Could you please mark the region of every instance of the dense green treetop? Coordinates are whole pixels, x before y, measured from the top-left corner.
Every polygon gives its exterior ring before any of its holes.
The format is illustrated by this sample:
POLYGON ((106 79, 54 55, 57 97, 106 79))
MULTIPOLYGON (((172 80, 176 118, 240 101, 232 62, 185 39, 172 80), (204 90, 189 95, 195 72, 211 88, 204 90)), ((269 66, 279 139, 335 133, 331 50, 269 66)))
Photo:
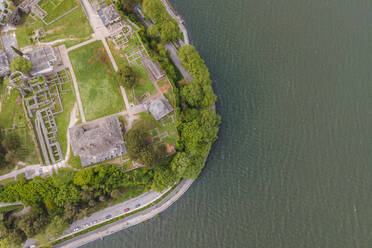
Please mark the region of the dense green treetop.
POLYGON ((146 15, 150 17, 156 23, 151 25, 148 29, 148 34, 154 38, 159 38, 166 42, 177 41, 181 34, 176 20, 175 20, 170 16, 161 0, 143 0, 143 9, 146 15))
POLYGON ((32 67, 32 63, 27 59, 26 58, 17 56, 18 57, 13 58, 12 62, 11 60, 11 66, 10 64, 11 70, 12 72, 19 71, 24 73, 28 73, 30 72, 32 67))
POLYGON ((134 73, 133 69, 129 66, 125 66, 121 68, 117 71, 117 77, 119 84, 126 88, 131 88, 135 85, 136 79, 135 73, 134 73))

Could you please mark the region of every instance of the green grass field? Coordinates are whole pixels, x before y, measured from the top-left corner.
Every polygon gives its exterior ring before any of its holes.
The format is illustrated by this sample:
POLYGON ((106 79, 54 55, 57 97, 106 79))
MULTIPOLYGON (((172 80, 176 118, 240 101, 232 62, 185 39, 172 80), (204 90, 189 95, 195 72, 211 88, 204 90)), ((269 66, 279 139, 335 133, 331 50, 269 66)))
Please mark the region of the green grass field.
MULTIPOLYGON (((19 138, 21 143, 22 155, 22 161, 29 164, 34 164, 39 162, 36 151, 35 145, 31 137, 30 130, 27 125, 27 121, 24 115, 22 104, 22 100, 18 91, 13 89, 8 96, 5 89, 2 96, 2 103, 0 115, 0 128, 4 135, 11 134, 16 134, 19 138)), ((4 172, 11 170, 13 168, 4 168, 4 172)))
POLYGON ((109 115, 120 112, 124 110, 124 104, 118 83, 117 83, 114 69, 101 41, 96 41, 69 53, 70 59, 76 75, 84 111, 87 121, 92 120, 109 115))
POLYGON ((137 78, 137 81, 134 87, 135 97, 140 97, 147 93, 151 95, 155 93, 156 93, 156 89, 151 80, 146 70, 142 64, 138 63, 132 63, 131 66, 137 78))
POLYGON ((73 8, 78 5, 78 4, 77 0, 42 0, 39 2, 39 6, 46 12, 47 12, 47 16, 43 19, 48 23, 54 20, 58 17, 62 15, 73 8))
POLYGON ((66 39, 73 38, 74 40, 65 41, 67 47, 69 47, 82 42, 86 40, 90 39, 90 36, 93 32, 87 19, 81 7, 62 18, 54 23, 50 25, 45 25, 42 21, 38 20, 36 21, 29 16, 25 17, 24 18, 19 26, 17 26, 16 33, 18 44, 20 48, 25 46, 32 45, 31 37, 36 29, 40 29, 45 33, 45 37, 40 40, 42 42, 48 42, 61 39, 66 39))

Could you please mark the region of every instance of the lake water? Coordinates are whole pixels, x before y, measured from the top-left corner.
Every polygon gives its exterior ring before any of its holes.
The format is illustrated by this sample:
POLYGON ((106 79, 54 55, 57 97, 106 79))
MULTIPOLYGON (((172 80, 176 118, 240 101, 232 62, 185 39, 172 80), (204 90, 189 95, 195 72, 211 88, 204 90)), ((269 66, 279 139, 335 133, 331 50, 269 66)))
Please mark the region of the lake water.
POLYGON ((165 248, 214 247, 311 248, 372 247, 372 1, 362 0, 172 0, 178 11, 184 17, 192 40, 210 68, 215 90, 219 98, 217 109, 223 119, 218 141, 214 146, 204 171, 188 192, 177 202, 159 217, 86 246, 86 248, 109 247, 160 247, 165 248))

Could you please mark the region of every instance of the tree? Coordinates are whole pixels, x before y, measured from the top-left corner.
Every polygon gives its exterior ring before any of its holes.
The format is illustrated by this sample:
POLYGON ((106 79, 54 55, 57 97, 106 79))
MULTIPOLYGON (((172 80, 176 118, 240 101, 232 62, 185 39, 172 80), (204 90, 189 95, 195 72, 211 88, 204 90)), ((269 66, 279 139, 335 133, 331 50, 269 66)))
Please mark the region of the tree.
POLYGON ((63 218, 59 216, 55 216, 52 220, 50 224, 46 227, 45 232, 50 236, 56 238, 63 234, 68 225, 68 224, 63 218))
POLYGON ((178 179, 177 175, 168 167, 166 166, 158 166, 154 171, 154 179, 151 187, 154 191, 158 191, 159 192, 165 189, 175 183, 178 179))
POLYGON ((175 20, 170 16, 161 0, 144 0, 142 5, 144 10, 145 14, 155 21, 155 26, 151 25, 148 30, 148 34, 153 38, 158 38, 160 37, 163 41, 168 42, 175 41, 179 38, 180 34, 179 26, 175 20))
POLYGON ((16 53, 20 56, 23 57, 24 55, 21 51, 13 46, 11 46, 11 47, 15 53, 16 53))
POLYGON ((169 42, 175 41, 178 39, 179 35, 179 28, 177 23, 173 20, 169 21, 167 21, 161 24, 161 40, 162 40, 168 43, 169 42))
POLYGON ((201 85, 195 82, 192 82, 188 84, 181 89, 181 96, 182 98, 189 106, 194 107, 198 107, 200 106, 203 99, 203 93, 201 85))
POLYGON ((121 8, 127 13, 133 12, 134 7, 142 1, 139 0, 120 0, 121 8))
POLYGON ((1 238, 3 239, 0 239, 0 248, 9 248, 11 247, 11 243, 10 243, 9 239, 5 238, 1 238))
POLYGON ((29 73, 31 70, 32 66, 31 61, 23 57, 18 57, 17 55, 11 62, 11 66, 10 64, 11 70, 12 72, 19 71, 25 73, 29 73))
POLYGON ((136 79, 135 73, 134 72, 130 66, 124 66, 124 67, 119 69, 117 73, 117 77, 119 84, 126 88, 131 88, 135 85, 136 79))
POLYGON ((154 24, 150 25, 147 29, 147 33, 151 38, 155 38, 156 39, 160 38, 161 32, 161 26, 157 24, 154 24))
POLYGON ((171 168, 174 173, 180 178, 182 178, 188 166, 190 166, 191 162, 186 152, 178 152, 174 157, 171 163, 171 168))
POLYGON ((91 168, 86 168, 79 171, 75 174, 74 179, 73 181, 75 185, 82 186, 89 184, 93 178, 93 169, 91 168))
POLYGON ((59 188, 59 191, 54 201, 55 202, 57 206, 62 207, 69 203, 75 203, 79 202, 80 198, 80 193, 78 189, 73 185, 69 184, 71 185, 65 185, 59 188))
POLYGON ((31 212, 31 213, 21 217, 17 225, 29 238, 40 232, 46 225, 48 221, 46 217, 41 215, 34 212, 31 212))
POLYGON ((142 6, 145 13, 147 15, 157 23, 162 22, 167 19, 169 14, 167 12, 164 5, 163 4, 160 0, 143 0, 142 6))
POLYGON ((56 185, 58 187, 69 184, 73 182, 74 176, 77 173, 71 169, 65 168, 61 168, 57 171, 59 172, 52 177, 52 178, 54 185, 56 185))
POLYGON ((145 138, 145 134, 141 129, 135 128, 136 129, 132 129, 126 132, 124 138, 126 142, 126 147, 128 154, 131 159, 136 160, 138 159, 140 153, 144 150, 146 146, 145 138))
POLYGON ((154 168, 155 167, 165 158, 166 153, 166 149, 164 145, 154 145, 148 144, 145 149, 142 150, 140 154, 140 162, 144 164, 146 166, 150 168, 154 168))
POLYGON ((126 146, 128 154, 130 158, 139 162, 151 168, 153 168, 159 164, 159 162, 165 158, 165 146, 154 146, 151 144, 147 144, 145 140, 145 131, 141 128, 137 127, 131 129, 125 134, 126 146))

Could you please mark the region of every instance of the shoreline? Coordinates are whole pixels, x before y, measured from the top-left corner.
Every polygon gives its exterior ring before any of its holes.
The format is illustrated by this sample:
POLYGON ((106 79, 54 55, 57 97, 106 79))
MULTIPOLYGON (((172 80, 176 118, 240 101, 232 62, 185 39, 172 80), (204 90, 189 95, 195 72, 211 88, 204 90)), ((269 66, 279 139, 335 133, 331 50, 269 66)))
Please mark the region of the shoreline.
MULTIPOLYGON (((158 203, 151 207, 128 217, 106 225, 90 232, 80 235, 76 237, 54 246, 52 247, 65 248, 76 248, 97 240, 106 237, 123 230, 146 221, 154 217, 167 209, 183 195, 190 187, 195 180, 187 179, 183 179, 177 186, 174 190, 173 190, 163 199, 158 203)), ((162 195, 166 194, 169 191, 162 193, 162 195)))

